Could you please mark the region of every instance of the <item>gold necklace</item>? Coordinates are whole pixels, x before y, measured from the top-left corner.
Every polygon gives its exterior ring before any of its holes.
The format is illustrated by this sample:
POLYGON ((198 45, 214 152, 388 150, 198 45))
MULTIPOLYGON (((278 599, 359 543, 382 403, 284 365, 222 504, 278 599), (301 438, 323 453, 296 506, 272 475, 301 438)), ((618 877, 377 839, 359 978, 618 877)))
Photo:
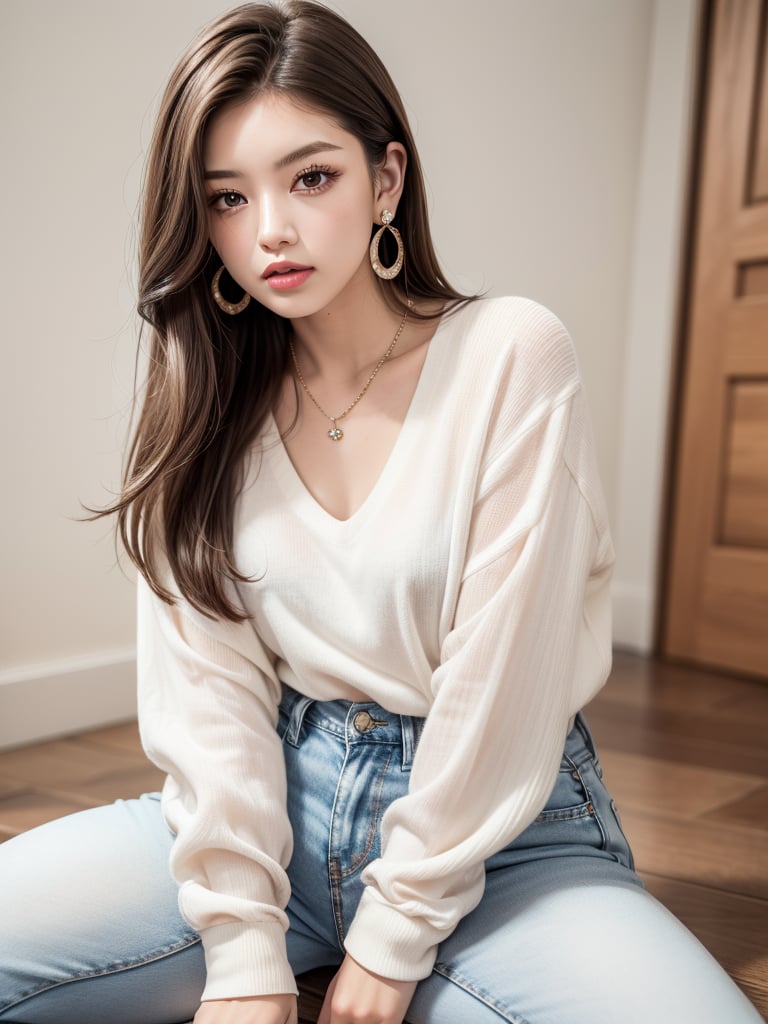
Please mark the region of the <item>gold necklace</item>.
POLYGON ((357 396, 343 412, 335 416, 331 415, 324 410, 308 387, 300 370, 292 340, 288 342, 293 363, 298 380, 309 398, 317 408, 332 424, 331 429, 327 431, 327 436, 333 441, 340 441, 345 435, 337 423, 349 414, 365 395, 383 364, 389 359, 403 331, 408 315, 408 309, 406 309, 391 343, 372 371, 362 389, 357 396))

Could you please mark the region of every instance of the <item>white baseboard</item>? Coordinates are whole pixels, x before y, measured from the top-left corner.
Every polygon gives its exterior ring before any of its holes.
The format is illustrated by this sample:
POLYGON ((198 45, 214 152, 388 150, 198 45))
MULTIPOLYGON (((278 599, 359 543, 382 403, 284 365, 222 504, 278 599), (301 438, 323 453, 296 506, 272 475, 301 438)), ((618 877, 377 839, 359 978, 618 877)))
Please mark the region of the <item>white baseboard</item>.
POLYGON ((136 666, 134 650, 119 650, 84 658, 63 660, 24 668, 0 671, 0 750, 113 724, 136 717, 136 666))
POLYGON ((613 638, 614 646, 645 654, 652 653, 654 642, 655 603, 653 593, 645 587, 614 580, 612 587, 613 613, 613 638))
MULTIPOLYGON (((25 668, 0 671, 0 750, 54 738, 127 720, 136 717, 136 674, 135 651, 131 649, 110 652, 86 658, 63 660, 25 668)), ((654 596, 645 587, 615 581, 613 585, 613 639, 616 646, 648 654, 653 648, 654 596)))

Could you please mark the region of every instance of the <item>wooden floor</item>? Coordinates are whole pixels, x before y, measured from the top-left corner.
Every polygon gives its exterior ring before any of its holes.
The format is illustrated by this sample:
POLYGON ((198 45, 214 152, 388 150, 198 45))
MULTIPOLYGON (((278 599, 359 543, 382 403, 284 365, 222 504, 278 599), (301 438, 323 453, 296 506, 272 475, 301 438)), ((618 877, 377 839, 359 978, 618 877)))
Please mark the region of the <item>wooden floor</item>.
MULTIPOLYGON (((618 652, 611 681, 590 707, 587 716, 599 746, 607 783, 615 794, 640 872, 650 890, 680 917, 726 968, 768 1021, 768 682, 747 681, 660 663, 618 652)), ((159 788, 162 776, 142 756, 134 722, 0 754, 0 841, 70 811, 159 788)))

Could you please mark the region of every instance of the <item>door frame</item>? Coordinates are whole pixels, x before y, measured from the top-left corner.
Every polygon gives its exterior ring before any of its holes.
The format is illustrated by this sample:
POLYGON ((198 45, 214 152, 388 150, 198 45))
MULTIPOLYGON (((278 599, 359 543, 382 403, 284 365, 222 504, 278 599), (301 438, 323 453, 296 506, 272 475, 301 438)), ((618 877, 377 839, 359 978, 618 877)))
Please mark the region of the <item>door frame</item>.
POLYGON ((698 132, 700 82, 704 53, 708 0, 655 0, 646 95, 644 133, 638 179, 631 275, 629 281, 621 424, 614 512, 614 532, 617 558, 613 585, 614 645, 648 654, 656 649, 664 574, 662 560, 667 531, 668 469, 676 407, 678 370, 677 365, 683 319, 693 190, 693 166, 698 132))

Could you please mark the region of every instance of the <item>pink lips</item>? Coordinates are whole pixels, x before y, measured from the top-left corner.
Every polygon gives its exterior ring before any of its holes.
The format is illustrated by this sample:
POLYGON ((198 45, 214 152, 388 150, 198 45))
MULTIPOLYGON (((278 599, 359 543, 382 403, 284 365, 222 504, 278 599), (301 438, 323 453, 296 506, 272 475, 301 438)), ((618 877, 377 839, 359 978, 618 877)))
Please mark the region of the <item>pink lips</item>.
POLYGON ((288 290, 299 287, 306 282, 315 268, 284 261, 271 263, 265 270, 262 276, 273 290, 288 290))

